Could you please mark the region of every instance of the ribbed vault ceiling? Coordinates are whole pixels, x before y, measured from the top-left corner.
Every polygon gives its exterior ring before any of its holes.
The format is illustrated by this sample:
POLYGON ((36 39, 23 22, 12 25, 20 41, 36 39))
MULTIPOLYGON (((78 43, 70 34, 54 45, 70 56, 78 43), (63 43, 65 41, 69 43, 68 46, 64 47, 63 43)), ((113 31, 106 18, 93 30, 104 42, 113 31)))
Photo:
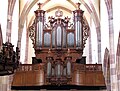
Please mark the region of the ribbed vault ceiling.
MULTIPOLYGON (((25 4, 24 9, 23 7, 22 12, 25 11, 26 8, 30 7, 31 8, 28 14, 28 18, 29 16, 28 21, 30 25, 31 23, 34 18, 33 19, 34 15, 34 12, 37 8, 38 10, 38 5, 37 5, 39 2, 43 4, 42 5, 41 8, 46 11, 47 14, 51 16, 51 15, 54 16, 54 12, 59 9, 62 11, 63 11, 63 15, 64 16, 71 16, 72 12, 73 11, 77 9, 77 3, 80 2, 81 4, 80 0, 33 0, 35 1, 31 0, 28 0, 25 4), (30 3, 36 2, 34 3, 36 4, 32 5, 27 2, 32 2, 30 3), (65 15, 64 14, 65 12, 65 14, 67 15, 65 15)), ((82 6, 80 6, 83 11, 85 11, 85 17, 89 18, 90 16, 87 10, 83 4, 80 5, 82 6)), ((24 13, 21 13, 21 17, 22 15, 24 13)))
MULTIPOLYGON (((38 9, 38 5, 36 4, 41 3, 42 3, 42 7, 41 5, 42 10, 45 10, 47 14, 46 15, 46 19, 49 16, 53 16, 55 15, 55 11, 59 9, 63 11, 63 17, 66 16, 73 18, 71 17, 72 15, 72 11, 76 10, 77 8, 76 2, 77 4, 78 2, 81 3, 80 9, 81 8, 84 12, 84 16, 86 19, 89 25, 90 23, 90 19, 93 19, 95 26, 98 27, 100 23, 99 24, 99 19, 97 14, 95 10, 96 9, 95 5, 92 4, 94 3, 90 3, 95 0, 89 0, 91 1, 87 0, 19 0, 21 1, 25 1, 23 2, 25 3, 21 2, 20 6, 21 5, 22 5, 20 9, 19 27, 19 41, 21 40, 23 29, 25 22, 26 20, 27 24, 27 28, 31 25, 33 21, 35 16, 34 15, 34 11, 38 9), (67 15, 64 15, 65 14, 67 15)), ((98 32, 99 34, 99 31, 98 32)))

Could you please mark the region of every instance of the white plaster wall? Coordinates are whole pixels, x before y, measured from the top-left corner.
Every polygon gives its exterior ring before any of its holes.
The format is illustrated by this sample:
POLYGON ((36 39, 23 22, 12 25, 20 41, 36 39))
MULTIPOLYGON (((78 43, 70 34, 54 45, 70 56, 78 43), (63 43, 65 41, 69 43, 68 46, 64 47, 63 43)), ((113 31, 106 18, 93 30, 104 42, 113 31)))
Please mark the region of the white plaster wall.
POLYGON ((89 61, 89 36, 88 39, 86 41, 85 47, 83 51, 83 56, 86 56, 86 62, 88 65, 89 61))
POLYGON ((92 51, 92 62, 93 64, 98 63, 98 54, 97 45, 98 47, 97 42, 97 35, 94 22, 93 21, 92 19, 91 24, 91 28, 90 26, 91 33, 91 37, 92 51))
POLYGON ((108 19, 108 15, 106 6, 104 0, 101 0, 101 23, 100 21, 101 25, 101 49, 102 47, 101 51, 102 55, 101 53, 102 59, 103 62, 105 50, 106 46, 109 50, 109 30, 108 19))
POLYGON ((25 55, 26 43, 26 21, 25 23, 22 35, 21 43, 21 47, 20 54, 21 52, 20 57, 20 62, 23 64, 25 60, 25 55))
POLYGON ((32 41, 29 37, 29 41, 28 54, 28 64, 32 64, 32 57, 35 57, 35 52, 33 46, 32 41))

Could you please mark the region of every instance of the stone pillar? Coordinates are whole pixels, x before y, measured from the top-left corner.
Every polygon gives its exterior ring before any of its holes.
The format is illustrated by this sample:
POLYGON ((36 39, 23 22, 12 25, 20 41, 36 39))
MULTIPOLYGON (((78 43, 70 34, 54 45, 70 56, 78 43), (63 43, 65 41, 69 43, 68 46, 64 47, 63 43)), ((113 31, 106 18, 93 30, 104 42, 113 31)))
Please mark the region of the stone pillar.
POLYGON ((101 64, 102 63, 101 60, 101 37, 100 26, 98 26, 97 28, 96 26, 97 38, 97 45, 98 49, 97 47, 98 51, 98 63, 101 64))
MULTIPOLYGON (((17 45, 20 51, 20 56, 21 54, 21 44, 22 34, 22 30, 24 26, 25 25, 19 25, 18 36, 18 40, 17 45)), ((21 59, 20 57, 20 61, 21 63, 21 59)))
POLYGON ((109 40, 110 54, 110 71, 111 85, 111 91, 118 91, 117 88, 117 80, 116 71, 115 58, 114 44, 114 34, 113 21, 113 13, 112 9, 109 9, 108 11, 108 15, 109 29, 109 40))
POLYGON ((26 45, 25 54, 25 58, 24 62, 25 64, 29 64, 28 61, 28 55, 29 43, 29 35, 27 30, 26 33, 27 31, 26 36, 26 45))
POLYGON ((13 11, 15 4, 16 0, 8 0, 8 8, 7 15, 8 13, 7 18, 7 26, 6 37, 6 41, 7 41, 11 42, 11 37, 12 23, 12 19, 13 11))
POLYGON ((9 75, 11 76, 0 76, 0 91, 11 91, 11 84, 13 76, 14 75, 9 75))
POLYGON ((9 75, 9 84, 8 85, 9 91, 11 91, 11 88, 14 75, 12 74, 13 75, 9 75))
POLYGON ((118 90, 120 90, 120 31, 119 34, 117 47, 116 58, 116 69, 117 75, 117 79, 118 83, 117 81, 118 85, 118 90))
MULTIPOLYGON (((92 48, 91 35, 91 30, 93 29, 90 29, 89 34, 89 64, 92 64, 92 48)), ((92 18, 90 18, 90 28, 92 25, 92 18)))
POLYGON ((89 64, 92 64, 92 48, 91 37, 91 33, 90 31, 89 38, 89 64))
POLYGON ((12 23, 12 15, 8 15, 7 18, 7 26, 6 37, 6 41, 12 42, 11 41, 11 35, 12 23))
POLYGON ((109 29, 109 41, 110 55, 110 75, 111 85, 110 83, 111 87, 111 91, 118 91, 117 80, 116 68, 115 61, 115 57, 114 44, 114 34, 113 21, 113 13, 112 0, 104 0, 107 8, 108 15, 109 29))
POLYGON ((26 64, 30 64, 28 62, 28 55, 29 43, 29 32, 27 27, 28 19, 26 17, 26 44, 25 55, 25 59, 24 63, 26 64))

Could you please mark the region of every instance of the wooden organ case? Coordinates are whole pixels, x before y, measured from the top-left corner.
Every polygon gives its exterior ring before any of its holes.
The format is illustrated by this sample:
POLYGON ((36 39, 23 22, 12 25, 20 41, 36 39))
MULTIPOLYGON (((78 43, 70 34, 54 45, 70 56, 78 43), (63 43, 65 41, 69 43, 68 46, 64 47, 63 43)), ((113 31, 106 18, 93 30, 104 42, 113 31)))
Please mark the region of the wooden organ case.
POLYGON ((73 11, 73 23, 70 23, 70 19, 69 17, 65 17, 64 19, 61 17, 63 13, 60 10, 56 11, 56 17, 51 16, 49 17, 48 18, 48 24, 45 23, 45 11, 40 9, 40 6, 39 9, 35 11, 35 16, 36 16, 33 27, 34 27, 35 32, 34 41, 34 47, 35 51, 36 59, 41 59, 43 64, 45 64, 46 68, 45 71, 46 83, 49 84, 65 84, 70 83, 72 74, 72 67, 76 60, 81 58, 82 57, 84 45, 83 42, 85 42, 85 40, 83 40, 83 37, 89 37, 86 35, 87 36, 83 36, 84 31, 85 32, 87 33, 89 28, 88 27, 85 23, 84 19, 83 18, 83 12, 79 7, 77 10, 73 11))
MULTIPOLYGON (((82 64, 76 63, 76 59, 77 60, 82 58, 83 50, 85 46, 85 42, 87 39, 89 33, 89 28, 83 17, 83 11, 79 8, 77 10, 73 11, 73 23, 70 23, 70 18, 68 17, 63 18, 61 17, 63 13, 60 10, 56 11, 56 17, 49 16, 48 20, 49 22, 50 23, 46 24, 45 20, 45 11, 40 9, 40 5, 39 3, 39 8, 35 12, 35 19, 32 25, 29 29, 30 31, 30 38, 32 39, 34 48, 35 50, 36 60, 41 60, 41 64, 23 65, 17 70, 20 71, 26 71, 26 67, 28 72, 29 71, 36 71, 36 68, 41 77, 43 78, 38 78, 42 80, 41 81, 38 85, 51 85, 53 86, 68 85, 97 86, 105 86, 103 74, 102 76, 102 68, 101 64, 82 64)), ((33 80, 33 84, 31 81, 31 85, 34 86, 35 81, 34 74, 29 74, 33 80)), ((15 82, 13 82, 13 86, 18 86, 20 85, 15 85, 15 82)), ((78 8, 80 5, 78 2, 78 8)), ((29 85, 27 86, 30 86, 30 82, 29 85)), ((24 82, 25 84, 25 79, 24 82)), ((26 83, 27 85, 27 80, 26 83)))

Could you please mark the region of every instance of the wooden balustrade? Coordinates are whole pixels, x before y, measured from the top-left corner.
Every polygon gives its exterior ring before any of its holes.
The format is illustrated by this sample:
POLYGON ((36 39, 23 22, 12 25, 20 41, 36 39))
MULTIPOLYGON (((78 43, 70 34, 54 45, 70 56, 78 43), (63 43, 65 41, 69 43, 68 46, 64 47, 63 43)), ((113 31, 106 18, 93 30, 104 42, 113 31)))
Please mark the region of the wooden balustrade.
POLYGON ((23 64, 19 66, 19 67, 16 71, 14 75, 13 81, 12 84, 14 86, 32 86, 43 85, 44 83, 44 69, 43 71, 44 65, 42 64, 35 64, 37 65, 29 64, 23 64))
MULTIPOLYGON (((68 84, 72 85, 87 86, 105 86, 105 81, 103 75, 102 69, 102 65, 100 64, 84 64, 86 65, 80 64, 73 64, 72 69, 72 79, 70 83, 68 84)), ((14 77, 13 81, 12 86, 38 86, 47 85, 46 80, 45 68, 44 64, 34 64, 36 65, 30 64, 22 64, 16 71, 14 75, 14 77)))

